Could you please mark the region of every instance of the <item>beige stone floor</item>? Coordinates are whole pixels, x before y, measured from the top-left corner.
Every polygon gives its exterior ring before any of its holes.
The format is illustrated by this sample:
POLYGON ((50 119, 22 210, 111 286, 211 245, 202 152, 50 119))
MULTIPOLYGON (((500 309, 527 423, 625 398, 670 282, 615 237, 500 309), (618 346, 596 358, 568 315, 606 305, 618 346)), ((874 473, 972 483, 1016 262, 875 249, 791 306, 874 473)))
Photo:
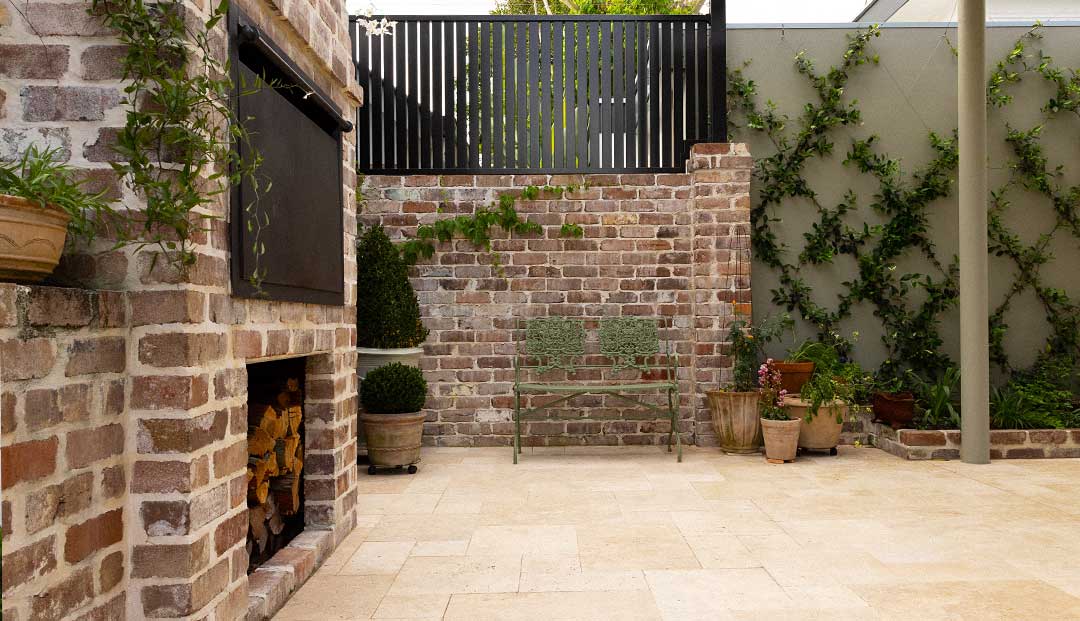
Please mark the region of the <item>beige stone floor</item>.
POLYGON ((984 467, 952 462, 906 462, 873 448, 843 447, 838 457, 807 456, 792 464, 769 465, 759 457, 724 456, 715 450, 689 449, 682 465, 660 450, 623 448, 530 451, 516 467, 507 449, 434 449, 426 452, 418 475, 359 475, 359 526, 277 615, 278 620, 431 619, 917 619, 1080 619, 1080 460, 998 461, 984 467))

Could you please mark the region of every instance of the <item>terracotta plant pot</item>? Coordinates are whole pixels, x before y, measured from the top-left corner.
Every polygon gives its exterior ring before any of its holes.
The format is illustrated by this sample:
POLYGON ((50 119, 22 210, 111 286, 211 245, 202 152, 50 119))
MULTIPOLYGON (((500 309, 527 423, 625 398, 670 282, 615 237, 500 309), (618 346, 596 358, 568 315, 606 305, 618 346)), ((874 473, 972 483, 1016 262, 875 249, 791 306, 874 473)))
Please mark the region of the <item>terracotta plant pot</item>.
POLYGON ((0 281, 9 281, 30 283, 39 281, 52 273, 58 263, 64 247, 67 232, 68 214, 55 207, 42 208, 39 204, 22 198, 0 194, 0 281))
POLYGON ((831 454, 836 454, 836 450, 843 427, 843 420, 848 412, 848 405, 839 400, 820 406, 818 414, 807 420, 810 402, 794 397, 785 397, 784 405, 790 417, 802 419, 804 423, 801 430, 798 444, 800 448, 815 450, 829 450, 831 454))
POLYGON ((388 349, 361 347, 357 347, 357 376, 361 381, 369 371, 382 366, 396 362, 411 366, 417 367, 424 352, 422 347, 388 349))
POLYGON ((773 367, 781 373, 781 388, 791 395, 798 394, 811 377, 814 371, 815 363, 811 362, 774 362, 773 367))
MULTIPOLYGON (((371 464, 370 473, 374 473, 374 466, 389 467, 411 466, 419 462, 425 414, 419 412, 412 413, 377 414, 361 412, 359 416, 364 429, 369 463, 371 464)), ((410 468, 410 472, 415 472, 415 468, 410 468)))
POLYGON ((760 419, 765 449, 766 459, 773 460, 791 461, 795 459, 801 433, 802 420, 798 419, 785 421, 777 420, 760 419))
POLYGON ((914 408, 915 403, 914 396, 911 392, 890 393, 876 392, 872 399, 872 406, 874 414, 877 420, 890 425, 893 429, 910 428, 913 422, 915 413, 914 408))
POLYGON ((760 392, 742 392, 708 391, 707 395, 715 431, 721 450, 731 454, 753 454, 759 452, 762 442, 760 419, 758 409, 760 392))

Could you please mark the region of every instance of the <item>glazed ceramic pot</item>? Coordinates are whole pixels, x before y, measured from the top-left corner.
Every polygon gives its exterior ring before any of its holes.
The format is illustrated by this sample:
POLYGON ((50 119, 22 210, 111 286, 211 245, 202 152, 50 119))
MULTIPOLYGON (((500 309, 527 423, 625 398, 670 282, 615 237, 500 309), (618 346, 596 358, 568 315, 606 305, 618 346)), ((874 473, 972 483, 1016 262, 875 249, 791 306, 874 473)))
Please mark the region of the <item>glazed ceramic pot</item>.
POLYGON ((424 352, 422 347, 385 349, 377 348, 357 347, 357 376, 362 380, 368 372, 376 368, 396 362, 410 366, 418 367, 424 352))
POLYGON ((22 198, 0 194, 0 281, 32 283, 40 281, 52 273, 58 263, 64 247, 69 217, 67 213, 51 205, 43 208, 40 204, 22 198))
POLYGON ((758 410, 760 393, 755 391, 751 392, 708 391, 706 394, 710 408, 714 428, 720 448, 726 453, 735 454, 753 454, 759 452, 762 442, 761 424, 758 410))
POLYGON ((778 420, 760 419, 765 449, 766 459, 777 461, 791 461, 795 459, 799 442, 802 423, 802 419, 788 420, 778 420))

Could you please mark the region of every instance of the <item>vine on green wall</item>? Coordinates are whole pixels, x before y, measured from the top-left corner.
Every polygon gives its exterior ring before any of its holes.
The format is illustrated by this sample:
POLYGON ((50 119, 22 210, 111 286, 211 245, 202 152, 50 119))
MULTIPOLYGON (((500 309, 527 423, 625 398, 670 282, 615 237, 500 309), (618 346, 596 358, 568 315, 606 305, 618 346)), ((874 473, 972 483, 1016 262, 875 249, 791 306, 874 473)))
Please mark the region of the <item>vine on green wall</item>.
MULTIPOLYGON (((871 39, 881 34, 876 26, 852 35, 839 65, 820 75, 802 52, 795 56, 795 69, 813 85, 817 99, 806 104, 796 120, 778 113, 774 103, 757 104, 757 86, 740 68, 729 73, 729 105, 744 117, 747 129, 765 134, 776 149, 773 154, 756 159, 757 200, 751 210, 752 238, 757 259, 778 273, 779 286, 772 291, 774 301, 816 326, 819 340, 833 344, 845 355, 852 348, 837 328, 857 303, 868 302, 883 325, 883 341, 890 355, 880 369, 886 376, 897 376, 908 367, 932 377, 940 377, 953 362, 941 351, 940 316, 956 303, 958 269, 955 258, 947 263, 937 257, 928 219, 935 202, 949 196, 958 159, 955 138, 929 133, 932 161, 906 179, 901 173, 900 162, 876 150, 876 137, 853 141, 842 164, 874 177, 879 187, 870 206, 880 217, 881 224, 849 225, 850 217, 859 211, 859 197, 850 189, 836 206, 825 205, 803 175, 809 162, 834 153, 834 131, 861 122, 857 101, 845 99, 845 90, 856 68, 879 61, 868 49, 871 39), (854 259, 857 269, 831 310, 815 301, 803 274, 806 268, 828 264, 845 255, 854 259), (817 220, 803 235, 805 243, 796 255, 776 234, 779 207, 808 202, 817 212, 817 220), (898 263, 915 251, 927 262, 929 273, 899 272, 898 263), (916 288, 923 292, 920 303, 911 301, 916 288)), ((1043 356, 1066 356, 1074 362, 1080 352, 1080 309, 1063 290, 1044 285, 1039 269, 1052 259, 1048 250, 1051 238, 1064 230, 1080 237, 1080 188, 1060 185, 1061 168, 1050 167, 1039 144, 1041 126, 1025 132, 1009 128, 1007 141, 1013 149, 1012 179, 993 194, 989 216, 992 253, 1012 259, 1017 267, 1016 283, 990 319, 992 357, 1004 370, 1012 370, 1004 353, 1005 315, 1015 297, 1030 289, 1040 299, 1052 331, 1043 356), (1008 192, 1016 187, 1039 193, 1050 201, 1056 217, 1055 227, 1029 246, 1003 224, 1008 192)), ((1055 68, 1051 58, 1040 53, 1036 62, 1029 62, 1028 42, 1039 37, 1037 25, 993 69, 988 86, 988 105, 1003 107, 1013 100, 1007 89, 1032 71, 1050 83, 1056 93, 1042 110, 1049 117, 1065 112, 1080 114, 1080 73, 1055 68)))

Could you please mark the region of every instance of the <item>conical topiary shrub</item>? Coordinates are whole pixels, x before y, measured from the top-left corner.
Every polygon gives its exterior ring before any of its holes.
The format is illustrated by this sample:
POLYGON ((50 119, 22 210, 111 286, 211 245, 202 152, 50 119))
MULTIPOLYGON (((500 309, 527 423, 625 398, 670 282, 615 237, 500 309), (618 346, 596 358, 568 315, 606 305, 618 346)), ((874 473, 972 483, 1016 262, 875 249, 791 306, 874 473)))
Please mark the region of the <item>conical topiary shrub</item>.
POLYGON ((408 278, 408 267, 381 226, 373 226, 365 231, 357 245, 357 338, 359 347, 389 349, 418 347, 426 339, 428 331, 421 322, 418 300, 408 278))

